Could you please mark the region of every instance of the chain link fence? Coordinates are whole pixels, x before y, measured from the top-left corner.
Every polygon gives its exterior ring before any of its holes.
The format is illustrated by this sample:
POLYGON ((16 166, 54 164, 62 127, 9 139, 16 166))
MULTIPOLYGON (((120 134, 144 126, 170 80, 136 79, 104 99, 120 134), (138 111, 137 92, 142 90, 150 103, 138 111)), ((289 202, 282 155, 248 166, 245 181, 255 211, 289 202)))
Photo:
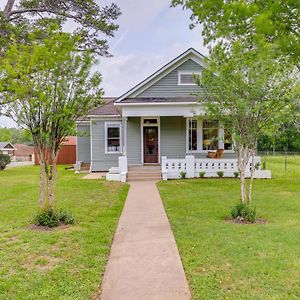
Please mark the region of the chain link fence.
POLYGON ((286 172, 292 167, 293 167, 298 164, 299 164, 300 158, 300 152, 292 152, 288 151, 284 152, 270 151, 260 151, 257 153, 262 159, 262 168, 264 169, 268 169, 268 164, 271 160, 273 164, 275 162, 281 167, 279 168, 283 170, 286 172))

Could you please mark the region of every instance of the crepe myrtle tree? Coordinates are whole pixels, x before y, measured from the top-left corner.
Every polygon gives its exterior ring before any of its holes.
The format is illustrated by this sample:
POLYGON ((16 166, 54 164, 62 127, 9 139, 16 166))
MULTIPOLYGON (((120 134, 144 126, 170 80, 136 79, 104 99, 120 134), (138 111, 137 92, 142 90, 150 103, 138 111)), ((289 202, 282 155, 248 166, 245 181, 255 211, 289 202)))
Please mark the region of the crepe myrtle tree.
POLYGON ((7 39, 10 43, 10 37, 13 32, 19 38, 26 38, 27 30, 30 30, 30 25, 40 25, 41 21, 49 19, 54 20, 58 20, 64 24, 68 22, 67 29, 73 28, 80 38, 80 42, 77 46, 82 50, 89 50, 100 55, 108 55, 108 44, 105 37, 110 37, 114 36, 114 32, 118 29, 118 25, 114 23, 121 14, 119 7, 115 4, 105 5, 101 6, 94 0, 22 0, 18 1, 14 0, 4 0, 3 10, 0 13, 0 38, 7 39))
POLYGON ((246 0, 242 1, 238 0, 176 0, 172 0, 172 6, 180 5, 191 11, 191 18, 192 22, 190 27, 193 28, 196 24, 201 23, 203 27, 204 42, 212 46, 219 42, 225 43, 230 47, 232 43, 238 40, 247 41, 253 45, 257 45, 261 43, 270 43, 277 48, 277 55, 284 55, 289 57, 290 61, 300 70, 300 0, 246 0))
POLYGON ((37 40, 35 34, 30 35, 26 44, 12 43, 7 49, 5 58, 1 60, 0 65, 2 75, 0 79, 1 94, 5 99, 3 113, 31 133, 34 145, 36 147, 40 165, 40 209, 54 208, 55 200, 55 188, 57 176, 56 162, 59 149, 66 136, 70 135, 74 131, 75 123, 78 118, 86 115, 89 110, 101 102, 102 91, 100 87, 101 77, 99 73, 92 73, 91 68, 95 62, 93 56, 89 51, 77 52, 80 36, 62 32, 57 28, 48 28, 48 35, 42 42, 37 40))
POLYGON ((274 59, 274 50, 269 44, 255 49, 237 41, 232 47, 230 51, 221 45, 215 47, 207 63, 207 67, 197 79, 198 84, 204 89, 204 96, 200 100, 204 105, 209 118, 220 120, 224 127, 232 130, 234 142, 234 149, 237 160, 238 170, 240 174, 241 192, 241 199, 243 204, 251 203, 253 177, 255 169, 254 158, 258 136, 264 132, 274 133, 282 121, 286 121, 293 109, 295 100, 299 99, 299 74, 285 56, 274 59), (249 186, 245 178, 247 165, 252 162, 251 179, 249 186))

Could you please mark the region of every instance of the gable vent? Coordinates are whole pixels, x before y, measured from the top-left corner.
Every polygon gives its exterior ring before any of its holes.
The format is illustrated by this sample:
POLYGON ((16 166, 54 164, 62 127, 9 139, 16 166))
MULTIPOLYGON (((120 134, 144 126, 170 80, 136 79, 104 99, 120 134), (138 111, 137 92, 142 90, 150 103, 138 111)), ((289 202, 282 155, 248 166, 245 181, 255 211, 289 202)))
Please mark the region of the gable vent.
POLYGON ((178 76, 178 84, 181 85, 196 85, 196 82, 193 74, 194 74, 193 72, 189 72, 181 73, 179 71, 178 76))

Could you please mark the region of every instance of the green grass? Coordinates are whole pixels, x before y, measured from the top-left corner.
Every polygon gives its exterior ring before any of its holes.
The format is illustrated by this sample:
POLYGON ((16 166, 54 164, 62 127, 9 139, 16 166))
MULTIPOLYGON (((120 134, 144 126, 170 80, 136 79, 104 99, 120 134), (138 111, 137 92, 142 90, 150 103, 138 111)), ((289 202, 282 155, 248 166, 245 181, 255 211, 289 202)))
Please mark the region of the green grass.
POLYGON ((158 186, 174 232, 191 290, 194 299, 300 299, 300 156, 288 157, 288 170, 285 174, 284 157, 267 157, 267 168, 272 170, 273 180, 255 180, 253 197, 257 210, 258 216, 267 219, 268 224, 261 224, 241 225, 229 223, 224 220, 229 214, 230 209, 239 199, 239 181, 235 179, 200 179, 160 182, 158 186))
POLYGON ((65 209, 73 213, 77 221, 76 225, 63 229, 57 229, 50 231, 31 230, 28 226, 32 221, 38 209, 38 167, 21 167, 4 170, 0 174, 0 299, 91 299, 94 293, 98 291, 109 253, 113 235, 125 200, 128 189, 127 185, 97 180, 80 180, 81 176, 60 168, 59 173, 57 195, 57 207, 65 209))

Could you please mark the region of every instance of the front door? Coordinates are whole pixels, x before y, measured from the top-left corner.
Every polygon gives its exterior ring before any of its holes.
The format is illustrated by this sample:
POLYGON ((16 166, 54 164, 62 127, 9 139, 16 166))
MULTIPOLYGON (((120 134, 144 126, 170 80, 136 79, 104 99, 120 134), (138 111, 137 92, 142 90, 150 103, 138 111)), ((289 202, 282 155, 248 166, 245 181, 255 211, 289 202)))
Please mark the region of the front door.
POLYGON ((158 163, 158 127, 145 127, 143 128, 144 142, 144 163, 158 163))

